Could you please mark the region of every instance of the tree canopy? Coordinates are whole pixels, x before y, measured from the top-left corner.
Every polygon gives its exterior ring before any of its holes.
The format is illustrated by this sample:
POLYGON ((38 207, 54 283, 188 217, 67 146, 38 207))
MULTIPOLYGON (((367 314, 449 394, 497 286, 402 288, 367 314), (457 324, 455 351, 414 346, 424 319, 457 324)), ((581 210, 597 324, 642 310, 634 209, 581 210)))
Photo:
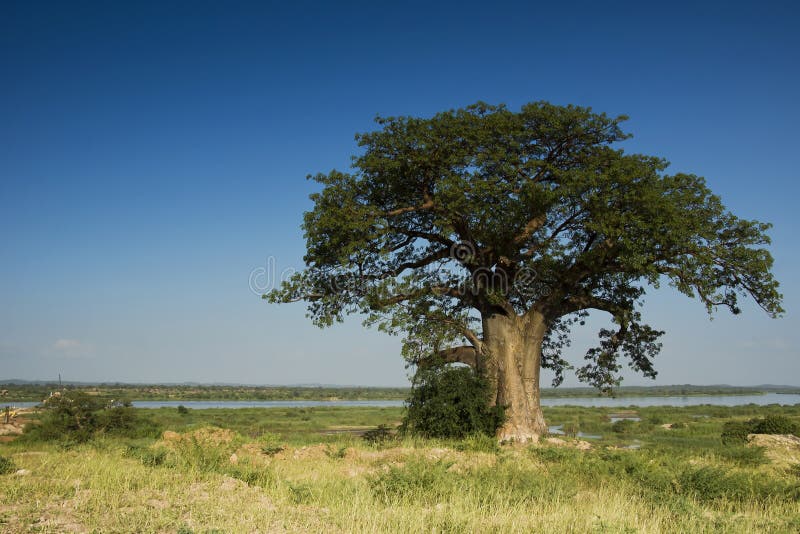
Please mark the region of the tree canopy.
POLYGON ((452 360, 466 362, 482 353, 486 339, 482 319, 493 314, 518 318, 534 313, 544 318, 545 333, 541 343, 541 366, 555 371, 557 383, 570 365, 561 355, 572 325, 594 309, 609 314, 615 327, 600 331, 598 347, 589 350, 576 372, 580 379, 604 390, 618 383, 622 357, 645 376, 655 376, 653 358, 660 349, 659 332, 642 322, 640 308, 646 291, 666 283, 703 303, 710 313, 721 307, 739 314, 741 297, 751 297, 770 317, 782 314, 781 296, 771 270, 767 224, 734 216, 698 175, 666 172, 668 163, 659 157, 626 153, 617 145, 630 136, 620 128, 625 116, 613 118, 588 108, 533 102, 513 111, 502 105, 477 104, 426 118, 404 117, 376 118, 378 129, 355 136, 362 151, 354 157, 351 172, 332 171, 310 177, 322 186, 303 222, 307 244, 306 269, 265 297, 274 302, 307 301, 310 319, 325 327, 352 313, 367 314, 366 323, 392 333, 404 333, 404 356, 414 364, 435 353, 452 355, 452 360))

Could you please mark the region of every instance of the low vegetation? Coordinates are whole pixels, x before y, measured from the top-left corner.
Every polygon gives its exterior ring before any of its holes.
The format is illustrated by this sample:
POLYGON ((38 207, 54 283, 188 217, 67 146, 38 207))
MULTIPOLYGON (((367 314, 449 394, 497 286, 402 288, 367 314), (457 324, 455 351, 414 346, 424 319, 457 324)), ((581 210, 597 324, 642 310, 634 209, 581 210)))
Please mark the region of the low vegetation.
POLYGON ((755 418, 748 421, 730 421, 724 424, 721 436, 724 443, 745 443, 749 434, 769 434, 773 435, 790 434, 798 434, 798 425, 792 420, 785 416, 772 414, 762 418, 755 418))
POLYGON ((160 427, 150 419, 139 414, 128 401, 104 401, 80 391, 64 391, 52 394, 42 403, 43 409, 38 424, 30 426, 24 437, 29 441, 53 441, 84 442, 102 434, 124 437, 142 437, 158 435, 160 427))
MULTIPOLYGON (((404 400, 408 393, 408 388, 336 387, 315 387, 220 385, 176 385, 158 384, 152 385, 130 384, 69 384, 67 390, 80 391, 95 397, 108 400, 122 398, 133 400, 172 401, 204 401, 227 400, 270 401, 312 400, 320 401, 339 400, 404 400)), ((58 384, 48 383, 35 383, 15 384, 0 384, 4 394, 0 402, 27 401, 39 402, 48 396, 51 391, 59 388, 58 384)))
POLYGON ((1 456, 0 457, 0 475, 4 475, 15 471, 15 467, 14 463, 11 459, 1 456))
MULTIPOLYGON (((409 394, 409 388, 294 386, 195 385, 137 384, 105 384, 69 384, 68 389, 81 391, 89 395, 107 400, 124 398, 136 401, 203 401, 226 400, 255 401, 330 400, 405 400, 409 394)), ((750 395, 770 393, 800 394, 800 388, 788 386, 764 386, 756 387, 673 385, 669 386, 626 386, 615 388, 612 394, 617 397, 644 396, 699 396, 722 395, 750 395)), ((41 402, 52 391, 59 388, 58 383, 0 383, 0 405, 5 402, 41 402)), ((597 396, 597 389, 589 387, 561 387, 557 388, 542 388, 542 396, 546 398, 563 398, 597 396)))
POLYGON ((772 451, 743 442, 725 443, 721 437, 726 424, 737 422, 784 430, 775 423, 800 423, 800 406, 743 406, 735 408, 705 405, 687 408, 653 407, 621 410, 563 407, 545 409, 549 424, 572 428, 577 437, 558 436, 531 447, 498 446, 492 438, 477 433, 463 438, 431 439, 396 433, 404 413, 401 408, 191 409, 130 409, 137 423, 113 431, 102 425, 84 441, 51 439, 40 429, 52 415, 41 411, 24 436, 0 445, 0 500, 0 530, 11 532, 159 532, 188 533, 276 531, 311 532, 790 532, 800 530, 800 459, 778 464, 772 460, 772 451))

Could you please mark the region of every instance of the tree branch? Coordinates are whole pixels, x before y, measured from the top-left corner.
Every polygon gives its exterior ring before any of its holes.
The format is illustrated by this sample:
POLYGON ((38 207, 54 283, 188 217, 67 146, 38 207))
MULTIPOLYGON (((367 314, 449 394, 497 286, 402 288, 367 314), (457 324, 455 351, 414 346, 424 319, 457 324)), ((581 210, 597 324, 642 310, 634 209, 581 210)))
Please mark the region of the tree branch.
POLYGON ((562 306, 560 310, 563 315, 586 309, 595 309, 607 312, 616 317, 622 317, 627 313, 632 310, 632 306, 625 306, 609 300, 589 295, 581 295, 579 296, 569 296, 562 301, 562 306))
POLYGON ((419 367, 426 367, 438 360, 444 363, 463 363, 475 369, 478 364, 478 351, 472 346, 460 346, 440 350, 436 354, 420 360, 417 363, 419 367))
POLYGON ((385 213, 385 217, 394 217, 406 213, 428 210, 434 208, 434 203, 432 199, 426 201, 422 204, 418 206, 412 206, 400 208, 395 209, 385 213))
POLYGON ((524 242, 529 238, 546 223, 546 214, 541 214, 528 221, 523 229, 513 240, 514 244, 520 244, 524 242))
POLYGON ((391 225, 390 224, 390 229, 408 237, 424 239, 428 240, 430 242, 436 242, 451 247, 455 243, 452 240, 439 234, 412 229, 407 229, 391 225))

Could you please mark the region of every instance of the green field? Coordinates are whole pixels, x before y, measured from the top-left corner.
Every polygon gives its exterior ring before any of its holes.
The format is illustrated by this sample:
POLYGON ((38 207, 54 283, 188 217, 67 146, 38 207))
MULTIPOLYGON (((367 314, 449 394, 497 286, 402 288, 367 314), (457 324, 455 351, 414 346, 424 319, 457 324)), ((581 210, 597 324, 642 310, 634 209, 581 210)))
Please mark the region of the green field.
POLYGON ((400 408, 211 409, 180 412, 176 409, 135 410, 144 423, 129 435, 99 435, 85 443, 37 440, 32 434, 0 445, 0 455, 14 463, 0 479, 0 531, 13 532, 413 532, 796 532, 800 527, 800 458, 789 451, 723 444, 719 438, 724 422, 780 414, 800 423, 800 406, 643 408, 634 413, 595 408, 546 408, 549 424, 603 437, 585 440, 590 449, 580 440, 561 436, 563 443, 499 447, 489 438, 446 441, 393 438, 372 443, 358 435, 383 423, 393 428, 403 416, 400 408), (639 417, 639 421, 612 423, 613 416, 639 417))

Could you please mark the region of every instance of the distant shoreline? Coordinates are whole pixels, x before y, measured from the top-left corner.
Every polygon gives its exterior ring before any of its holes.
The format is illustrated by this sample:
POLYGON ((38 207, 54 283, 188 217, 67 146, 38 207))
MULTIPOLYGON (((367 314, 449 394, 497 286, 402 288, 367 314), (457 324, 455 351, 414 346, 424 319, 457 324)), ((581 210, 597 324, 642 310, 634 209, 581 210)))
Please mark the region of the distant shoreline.
MULTIPOLYGON (((66 388, 79 390, 102 398, 138 401, 305 401, 356 401, 403 400, 408 397, 409 388, 354 387, 342 386, 243 386, 230 385, 95 384, 65 384, 66 388)), ((790 386, 754 386, 750 387, 718 385, 713 386, 674 385, 670 386, 623 386, 615 389, 612 397, 686 397, 732 395, 760 395, 768 393, 789 394, 800 394, 800 387, 790 386)), ((59 388, 57 383, 0 383, 0 389, 4 393, 0 398, 0 403, 41 401, 51 392, 59 388)), ((542 398, 592 398, 603 397, 595 389, 586 387, 566 387, 562 388, 542 388, 542 398)))

